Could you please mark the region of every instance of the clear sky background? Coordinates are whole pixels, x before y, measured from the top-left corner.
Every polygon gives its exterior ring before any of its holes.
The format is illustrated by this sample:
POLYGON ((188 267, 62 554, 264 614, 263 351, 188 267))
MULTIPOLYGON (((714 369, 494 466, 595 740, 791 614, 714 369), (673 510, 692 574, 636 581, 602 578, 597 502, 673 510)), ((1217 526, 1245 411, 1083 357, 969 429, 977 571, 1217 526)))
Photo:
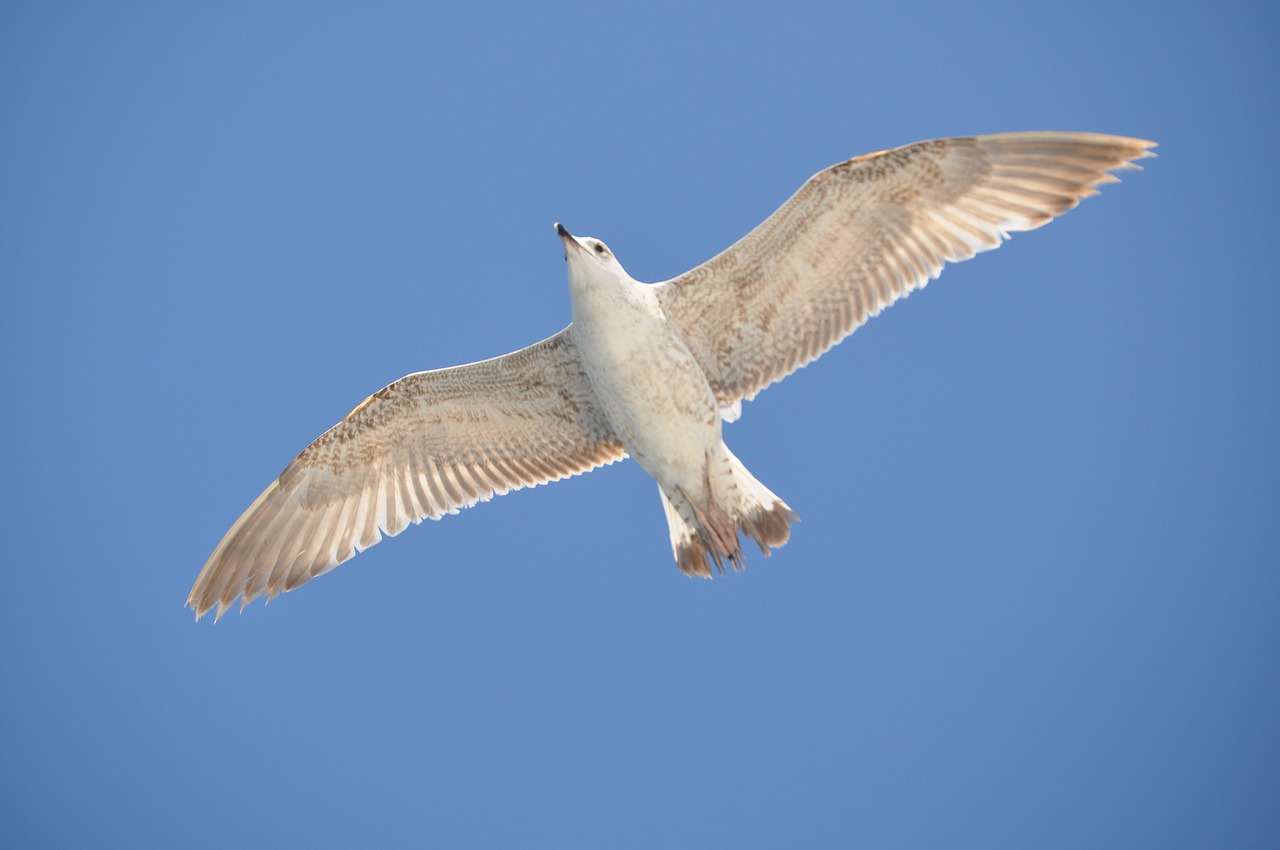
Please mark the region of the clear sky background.
POLYGON ((7 847, 690 847, 1273 848, 1280 845, 1280 341, 1277 10, 1275 3, 645 3, 641 5, 6 3, 0 14, 0 379, 3 383, 4 615, 0 623, 0 843, 7 847), (705 260, 750 230, 815 171, 851 156, 929 137, 1025 129, 1091 130, 1154 138, 1160 156, 1056 223, 957 267, 749 406, 725 434, 736 455, 804 518, 786 548, 721 581, 689 581, 675 569, 655 485, 630 462, 413 528, 272 605, 196 624, 182 603, 203 562, 233 520, 298 451, 371 392, 406 373, 500 354, 557 332, 569 319, 562 251, 551 223, 605 239, 637 279, 660 281, 705 260))

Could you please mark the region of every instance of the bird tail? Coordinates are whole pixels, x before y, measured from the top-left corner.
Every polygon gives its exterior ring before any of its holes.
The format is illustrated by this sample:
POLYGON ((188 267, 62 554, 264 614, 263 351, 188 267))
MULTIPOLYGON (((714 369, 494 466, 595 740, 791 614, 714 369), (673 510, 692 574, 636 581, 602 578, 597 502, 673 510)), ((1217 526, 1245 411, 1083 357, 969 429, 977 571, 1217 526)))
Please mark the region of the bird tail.
POLYGON ((738 534, 739 530, 756 542, 765 556, 789 540, 791 521, 799 519, 790 507, 754 477, 722 443, 718 452, 708 460, 705 492, 708 498, 701 500, 693 499, 679 486, 670 495, 660 487, 660 494, 667 519, 674 556, 680 570, 691 576, 712 577, 712 562, 717 572, 723 573, 726 559, 735 570, 742 570, 745 564, 738 534))

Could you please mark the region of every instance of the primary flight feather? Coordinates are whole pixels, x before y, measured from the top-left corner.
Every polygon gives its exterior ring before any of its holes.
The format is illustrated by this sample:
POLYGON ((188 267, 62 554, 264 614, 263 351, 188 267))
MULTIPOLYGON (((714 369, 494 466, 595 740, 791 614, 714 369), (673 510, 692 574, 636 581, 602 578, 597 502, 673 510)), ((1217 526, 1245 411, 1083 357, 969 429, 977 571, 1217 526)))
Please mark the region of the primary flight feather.
POLYGON ((1034 229, 1064 213, 1138 159, 1150 156, 1153 142, 1101 134, 1033 132, 939 139, 857 157, 815 174, 776 212, 729 249, 673 280, 649 285, 631 279, 604 243, 556 228, 565 248, 573 320, 563 331, 526 348, 482 362, 408 375, 369 397, 298 456, 241 515, 209 557, 186 601, 198 615, 293 589, 423 518, 434 519, 515 489, 559 480, 631 456, 658 482, 677 566, 699 577, 744 561, 738 532, 752 538, 766 555, 787 541, 794 512, 748 472, 722 441, 722 421, 735 419, 742 402, 816 358, 884 308, 938 276, 944 266, 998 246, 1012 232, 1034 229))

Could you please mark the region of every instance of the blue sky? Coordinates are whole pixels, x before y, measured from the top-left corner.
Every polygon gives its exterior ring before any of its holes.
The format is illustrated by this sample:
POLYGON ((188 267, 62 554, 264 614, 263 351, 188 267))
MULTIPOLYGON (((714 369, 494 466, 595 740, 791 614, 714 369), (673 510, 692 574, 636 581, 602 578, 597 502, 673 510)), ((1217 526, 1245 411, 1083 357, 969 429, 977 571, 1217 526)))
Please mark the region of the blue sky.
POLYGON ((1277 16, 1273 4, 683 4, 633 6, 412 4, 7 4, 0 14, 0 267, 7 609, 0 626, 0 841, 7 847, 417 846, 486 847, 1273 847, 1280 843, 1278 336, 1277 16), (204 560, 232 521, 297 452, 372 391, 408 372, 498 355, 559 330, 569 317, 563 262, 552 222, 605 239, 637 279, 662 280, 701 262, 744 234, 817 170, 854 155, 930 137, 1024 129, 1092 130, 1154 138, 1161 156, 1050 226, 959 266, 748 406, 725 436, 736 455, 804 518, 786 548, 721 581, 688 581, 674 569, 655 486, 633 463, 512 496, 407 532, 269 606, 196 624, 182 603, 204 560))

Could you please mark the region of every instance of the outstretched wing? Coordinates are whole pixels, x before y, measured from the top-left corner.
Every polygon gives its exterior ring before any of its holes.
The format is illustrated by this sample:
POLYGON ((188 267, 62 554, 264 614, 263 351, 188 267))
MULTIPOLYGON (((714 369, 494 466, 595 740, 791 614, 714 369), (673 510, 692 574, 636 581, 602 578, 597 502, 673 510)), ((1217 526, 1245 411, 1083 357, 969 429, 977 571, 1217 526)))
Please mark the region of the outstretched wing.
POLYGON ((881 310, 939 275, 945 263, 961 261, 1000 245, 1010 232, 1035 229, 1076 206, 1100 184, 1117 181, 1108 171, 1137 167, 1130 162, 1150 155, 1154 143, 1137 139, 1085 133, 1033 132, 940 139, 857 157, 816 174, 776 212, 737 243, 699 267, 658 286, 659 301, 701 363, 723 407, 747 399, 821 355, 881 310))
POLYGON ((434 519, 506 492, 571 476, 626 457, 625 452, 597 406, 568 328, 551 338, 504 356, 467 365, 408 375, 369 397, 298 456, 239 518, 208 559, 187 600, 199 617, 216 605, 219 616, 241 595, 242 606, 265 593, 269 599, 331 569, 388 535, 392 536, 427 517, 434 519))

